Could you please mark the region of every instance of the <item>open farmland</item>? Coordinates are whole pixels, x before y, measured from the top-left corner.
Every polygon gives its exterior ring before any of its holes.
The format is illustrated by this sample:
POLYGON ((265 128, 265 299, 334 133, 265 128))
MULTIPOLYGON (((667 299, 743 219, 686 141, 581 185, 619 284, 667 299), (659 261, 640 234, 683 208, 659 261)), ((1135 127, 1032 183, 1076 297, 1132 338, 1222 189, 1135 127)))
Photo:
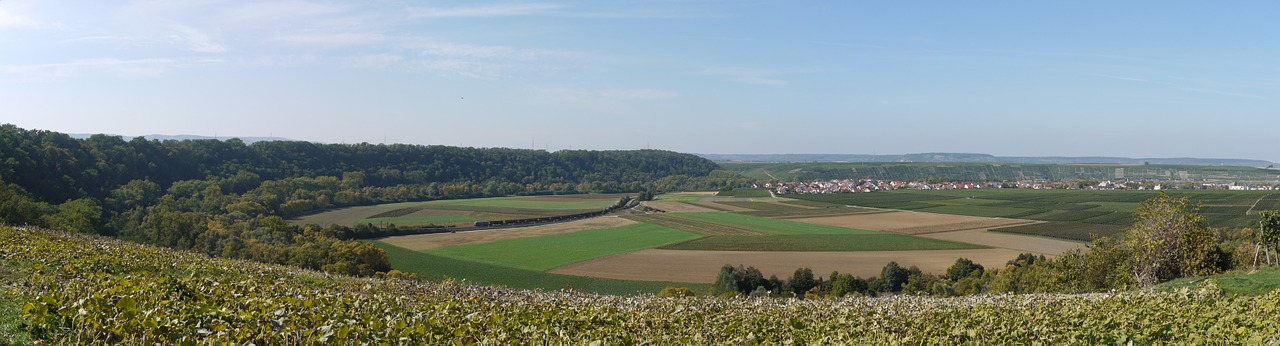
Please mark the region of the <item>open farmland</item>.
MULTIPOLYGON (((1143 291, 1080 294, 987 295, 951 298, 899 296, 805 300, 784 299, 660 298, 649 296, 605 296, 568 291, 535 291, 479 286, 467 283, 356 278, 244 261, 210 258, 204 255, 70 233, 0 227, 0 285, 5 286, 5 334, 0 339, 13 344, 135 344, 217 344, 327 344, 336 339, 357 344, 536 344, 580 343, 590 339, 621 344, 1002 344, 1014 343, 1037 344, 1275 344, 1280 331, 1274 319, 1280 311, 1280 294, 1274 292, 1256 297, 1226 295, 1207 285, 1164 292, 1143 291), (28 306, 21 314, 15 304, 28 306)), ((498 281, 512 275, 529 275, 519 282, 537 282, 549 287, 636 294, 635 286, 657 292, 665 283, 612 280, 524 271, 490 266, 471 268, 498 281)), ((698 263, 734 263, 733 258, 757 258, 750 252, 731 257, 681 258, 648 268, 649 272, 698 263)), ((781 256, 752 264, 768 275, 786 276, 796 264, 781 256)), ((838 271, 866 275, 850 268, 861 262, 835 258, 830 266, 814 266, 814 272, 838 271)), ((422 258, 418 268, 466 266, 468 262, 422 258)), ((418 253, 388 246, 399 266, 418 253)), ((999 263, 981 260, 981 254, 954 252, 953 257, 969 257, 990 267, 999 263)), ((1276 275, 1274 270, 1247 279, 1276 275)), ((808 257, 805 265, 824 262, 808 257)), ((707 285, 687 285, 705 291, 707 285)))
MULTIPOLYGON (((1160 193, 1155 191, 1101 191, 1067 190, 989 189, 969 189, 938 191, 907 190, 854 194, 810 195, 791 195, 787 197, 813 201, 870 207, 973 216, 1014 218, 1067 224, 1058 226, 1029 225, 1009 230, 1013 232, 1088 241, 1092 235, 1112 235, 1132 222, 1132 213, 1141 202, 1160 193)), ((1174 197, 1188 197, 1194 203, 1203 203, 1202 213, 1211 227, 1246 227, 1257 221, 1258 213, 1280 203, 1280 195, 1269 191, 1173 190, 1165 192, 1174 197)))
POLYGON ((807 251, 849 251, 946 250, 984 248, 984 246, 958 242, 882 233, 870 234, 800 234, 778 235, 724 235, 710 236, 665 246, 662 249, 679 250, 748 251, 790 251, 794 252, 807 251))
POLYGON ((647 224, 634 224, 615 228, 592 230, 530 238, 511 239, 487 243, 455 246, 427 251, 428 253, 457 259, 530 270, 545 270, 568 264, 605 256, 656 247, 697 238, 696 234, 660 226, 647 224))
POLYGON ((369 223, 377 225, 390 224, 401 226, 434 225, 466 225, 475 221, 531 218, 574 214, 602 210, 614 204, 625 195, 617 194, 589 194, 585 195, 504 197, 395 203, 336 209, 301 217, 290 222, 296 224, 310 224, 327 225, 331 224, 352 225, 369 223))
POLYGON ((567 222, 510 229, 500 228, 454 233, 438 233, 397 236, 384 238, 378 240, 388 244, 415 251, 427 250, 462 245, 488 243, 503 240, 537 237, 619 227, 636 223, 616 216, 605 216, 567 222))

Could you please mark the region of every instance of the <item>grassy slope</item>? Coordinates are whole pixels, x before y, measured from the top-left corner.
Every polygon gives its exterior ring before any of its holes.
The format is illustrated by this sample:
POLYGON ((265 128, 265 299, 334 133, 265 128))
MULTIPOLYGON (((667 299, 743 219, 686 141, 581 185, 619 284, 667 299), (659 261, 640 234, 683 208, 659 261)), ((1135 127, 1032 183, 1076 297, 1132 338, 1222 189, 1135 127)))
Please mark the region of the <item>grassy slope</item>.
POLYGON ((616 254, 651 248, 694 239, 699 235, 657 225, 645 224, 635 224, 620 227, 530 238, 511 239, 487 243, 456 246, 426 251, 431 254, 464 260, 499 265, 522 269, 543 271, 565 265, 616 254))
POLYGON ((475 221, 471 216, 465 215, 438 215, 440 216, 396 217, 391 217, 371 218, 360 220, 359 223, 369 223, 377 225, 382 224, 408 225, 427 224, 446 224, 471 222, 475 221))
POLYGON ((1251 273, 1247 271, 1236 271, 1207 277, 1193 278, 1183 278, 1170 281, 1157 287, 1163 290, 1172 290, 1185 287, 1194 287, 1206 280, 1213 280, 1226 293, 1239 295, 1254 296, 1270 293, 1280 288, 1280 269, 1265 269, 1251 273))
POLYGON ((554 274, 461 260, 409 250, 373 240, 371 243, 387 252, 393 268, 403 271, 419 274, 422 278, 430 280, 440 280, 448 278, 486 285, 493 285, 524 289, 543 289, 548 290, 571 289, 586 292, 618 295, 653 294, 666 287, 688 287, 699 293, 707 293, 709 285, 701 284, 634 281, 605 279, 554 274))
MULTIPOLYGON (((0 287, 0 345, 32 345, 33 341, 22 325, 22 319, 21 312, 19 307, 24 303, 23 299, 6 287, 0 287)), ((23 275, 18 273, 12 272, 10 268, 6 266, 0 266, 0 282, 10 282, 19 280, 23 275)))

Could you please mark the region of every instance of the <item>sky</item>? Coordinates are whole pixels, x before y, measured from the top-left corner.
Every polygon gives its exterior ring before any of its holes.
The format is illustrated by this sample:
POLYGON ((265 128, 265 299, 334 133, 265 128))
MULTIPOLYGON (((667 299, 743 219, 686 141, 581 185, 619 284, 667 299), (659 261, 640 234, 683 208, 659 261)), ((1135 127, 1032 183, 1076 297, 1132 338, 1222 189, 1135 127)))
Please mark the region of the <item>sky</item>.
POLYGON ((60 132, 135 135, 271 136, 330 143, 397 143, 550 149, 662 149, 694 153, 810 153, 887 154, 961 152, 1014 156, 1095 156, 1245 158, 1280 162, 1274 141, 1280 118, 1280 1, 980 1, 506 1, 146 0, 130 1, 0 0, 0 123, 60 132))

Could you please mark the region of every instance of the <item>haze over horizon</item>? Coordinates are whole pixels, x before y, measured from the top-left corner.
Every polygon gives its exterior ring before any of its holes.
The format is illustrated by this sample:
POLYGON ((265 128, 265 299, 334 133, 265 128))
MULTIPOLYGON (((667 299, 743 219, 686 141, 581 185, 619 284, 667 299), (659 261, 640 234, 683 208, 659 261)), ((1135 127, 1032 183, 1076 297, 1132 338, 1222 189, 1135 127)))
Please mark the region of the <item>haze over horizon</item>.
POLYGON ((333 143, 395 143, 553 149, 662 149, 693 153, 748 154, 811 153, 985 153, 1000 156, 1087 156, 1235 158, 1280 162, 1280 155, 1265 144, 1280 123, 1280 68, 1273 66, 1280 54, 1280 28, 1272 18, 1280 4, 1260 1, 1225 5, 1184 1, 1035 3, 898 3, 727 1, 526 2, 522 1, 376 1, 364 3, 311 0, 235 1, 226 0, 42 1, 0 1, 0 123, 68 133, 163 134, 274 137, 333 143))

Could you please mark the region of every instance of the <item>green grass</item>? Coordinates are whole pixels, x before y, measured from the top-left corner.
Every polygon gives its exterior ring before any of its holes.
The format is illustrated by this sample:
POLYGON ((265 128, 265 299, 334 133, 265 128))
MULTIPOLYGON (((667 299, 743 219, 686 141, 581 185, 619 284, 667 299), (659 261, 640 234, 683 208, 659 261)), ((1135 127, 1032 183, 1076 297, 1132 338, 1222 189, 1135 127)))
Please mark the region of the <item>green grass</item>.
POLYGON ((845 205, 814 201, 798 200, 783 200, 779 202, 782 203, 795 205, 820 208, 842 207, 845 205))
POLYGON ((722 191, 717 193, 716 196, 727 197, 772 197, 772 195, 768 189, 761 189, 739 188, 731 191, 722 191))
POLYGON ((427 250, 430 254, 477 262, 530 270, 543 271, 569 264, 606 256, 640 250, 695 239, 699 235, 652 224, 634 224, 620 227, 530 238, 511 239, 488 243, 464 245, 432 250, 427 250))
POLYGON ((699 202, 700 200, 710 196, 703 194, 697 194, 677 193, 672 194, 664 194, 656 196, 655 200, 661 201, 684 202, 699 202))
MULTIPOLYGON (((616 295, 654 294, 666 287, 687 287, 701 294, 708 292, 709 286, 705 284, 617 280, 554 274, 462 260, 413 251, 377 241, 371 241, 372 244, 386 251, 393 268, 406 272, 415 273, 428 280, 456 279, 471 283, 500 286, 522 289, 537 289, 550 290, 571 289, 585 292, 616 295)), ((714 276, 715 272, 707 275, 714 276)))
POLYGON ((661 247, 665 249, 680 250, 750 251, 878 251, 978 249, 987 247, 977 245, 901 235, 879 233, 877 234, 813 234, 752 236, 748 235, 722 235, 706 237, 661 247))
MULTIPOLYGON (((22 299, 12 292, 7 288, 0 288, 0 345, 32 345, 34 341, 23 327, 21 312, 19 308, 23 303, 22 299)), ((0 266, 0 281, 7 282, 15 281, 23 276, 14 272, 6 266, 0 266)))
MULTIPOLYGON (((625 194, 583 194, 585 195, 528 196, 404 202, 336 209, 301 217, 290 222, 297 225, 312 224, 327 225, 331 224, 350 225, 367 222, 371 219, 402 217, 424 209, 464 211, 471 212, 476 217, 478 213, 508 215, 504 219, 515 219, 567 215, 601 210, 615 204, 625 194)), ((414 224, 400 220, 374 220, 378 222, 385 221, 397 224, 414 224)), ((473 219, 458 222, 468 222, 476 219, 491 220, 495 218, 473 217, 473 219)), ((444 223, 444 221, 426 219, 423 223, 444 223)))
POLYGON ((545 197, 536 196, 534 197, 505 197, 470 199, 447 201, 441 201, 443 205, 515 209, 563 210, 598 210, 606 208, 617 202, 619 198, 586 199, 577 197, 575 201, 549 200, 545 197))
POLYGON ((807 210, 807 208, 779 203, 751 201, 753 202, 717 202, 717 203, 760 211, 788 211, 807 210))
MULTIPOLYGON (((1157 195, 1158 191, 1102 191, 1068 190, 994 189, 970 189, 963 190, 928 191, 916 190, 885 191, 861 194, 793 195, 788 197, 819 202, 985 217, 1000 217, 1094 225, 1050 226, 1027 226, 1019 232, 1044 231, 1033 234, 1079 240, 1087 235, 1083 230, 1093 228, 1110 231, 1133 223, 1132 214, 1143 201, 1157 195)), ((1246 227, 1256 222, 1259 208, 1272 206, 1277 194, 1267 191, 1177 190, 1164 191, 1174 198, 1188 197, 1193 203, 1204 203, 1200 212, 1210 227, 1246 227)))
POLYGON ((1047 223, 1032 224, 991 230, 998 232, 1021 234, 1058 238, 1088 242, 1092 240, 1094 235, 1105 236, 1116 234, 1123 230, 1123 226, 1069 222, 1045 222, 1047 223))
POLYGON ((402 217, 392 217, 372 218, 361 220, 360 223, 383 224, 408 225, 433 224, 440 224, 463 223, 477 221, 468 215, 438 215, 436 216, 402 217))
POLYGON ((850 207, 825 207, 827 208, 811 209, 783 210, 759 211, 753 211, 733 212, 735 213, 759 217, 788 219, 793 218, 802 218, 849 215, 866 214, 881 213, 890 212, 883 210, 866 208, 850 207))
POLYGON ((1246 270, 1232 272, 1206 277, 1176 279, 1162 284, 1156 288, 1163 290, 1172 290, 1185 287, 1195 287, 1205 280, 1214 280, 1223 291, 1229 294, 1249 296, 1259 296, 1280 289, 1280 269, 1263 269, 1252 273, 1246 270))
POLYGON ((822 225, 817 225, 785 220, 767 218, 733 213, 710 212, 702 213, 686 213, 672 214, 676 217, 716 224, 758 233, 780 235, 805 234, 875 234, 879 232, 822 225))

